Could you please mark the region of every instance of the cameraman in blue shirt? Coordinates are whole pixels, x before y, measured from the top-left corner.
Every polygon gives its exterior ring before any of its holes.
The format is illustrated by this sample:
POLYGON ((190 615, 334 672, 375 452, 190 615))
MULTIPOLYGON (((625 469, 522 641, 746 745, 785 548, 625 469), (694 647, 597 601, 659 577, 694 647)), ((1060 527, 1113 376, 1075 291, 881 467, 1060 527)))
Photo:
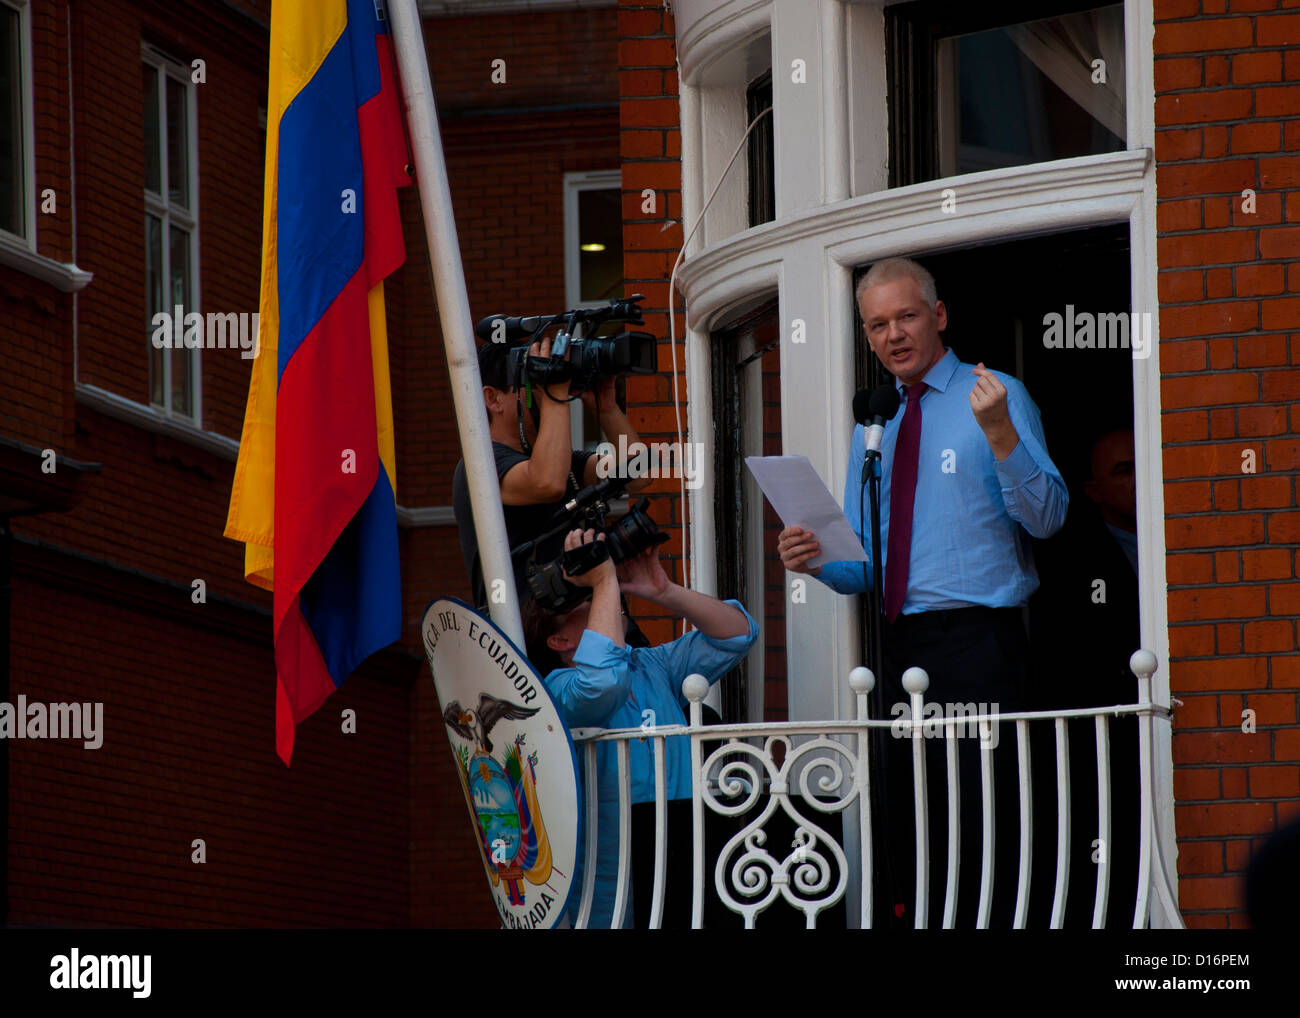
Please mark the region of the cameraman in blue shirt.
MULTIPOLYGON (((592 590, 592 597, 562 616, 546 614, 532 601, 524 619, 528 651, 570 728, 595 727, 612 729, 687 724, 681 682, 695 672, 714 684, 742 660, 758 637, 758 625, 736 600, 724 602, 673 583, 660 565, 657 545, 624 562, 618 572, 610 558, 569 581, 592 590), (624 641, 626 617, 621 610, 620 592, 642 597, 685 619, 694 629, 679 639, 653 647, 628 647, 624 641)), ((691 769, 689 739, 681 735, 667 739, 665 769, 669 843, 665 904, 663 927, 689 925, 689 893, 691 885, 691 769)), ((589 928, 609 927, 612 922, 619 848, 616 746, 605 741, 597 746, 598 852, 595 894, 589 928)), ((648 804, 651 825, 655 795, 652 745, 648 740, 634 740, 628 745, 632 804, 648 804)), ((633 896, 638 926, 644 925, 649 913, 652 855, 646 865, 633 867, 633 896)), ((598 538, 592 530, 573 530, 565 537, 566 552, 598 538)), ((633 843, 646 841, 634 828, 633 843)), ((634 825, 638 815, 647 811, 633 806, 634 825)))

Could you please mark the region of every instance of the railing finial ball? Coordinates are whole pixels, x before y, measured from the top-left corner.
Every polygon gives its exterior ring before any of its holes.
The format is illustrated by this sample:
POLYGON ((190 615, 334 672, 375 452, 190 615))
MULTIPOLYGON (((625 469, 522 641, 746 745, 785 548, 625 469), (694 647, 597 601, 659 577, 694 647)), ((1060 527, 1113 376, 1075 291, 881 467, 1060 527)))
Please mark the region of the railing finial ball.
POLYGON ((876 679, 873 673, 868 667, 858 666, 851 670, 849 677, 849 683, 852 690, 859 694, 871 692, 875 685, 876 679))
POLYGON ((1133 673, 1140 678, 1148 679, 1154 674, 1158 664, 1155 654, 1145 649, 1139 649, 1131 655, 1129 663, 1133 673))
POLYGON ((683 692, 688 701, 697 702, 702 701, 708 693, 710 686, 708 680, 703 676, 697 673, 686 676, 682 686, 683 692))
POLYGON ((902 677, 902 683, 906 691, 911 694, 922 693, 928 689, 929 681, 927 672, 923 669, 914 666, 905 670, 902 677))

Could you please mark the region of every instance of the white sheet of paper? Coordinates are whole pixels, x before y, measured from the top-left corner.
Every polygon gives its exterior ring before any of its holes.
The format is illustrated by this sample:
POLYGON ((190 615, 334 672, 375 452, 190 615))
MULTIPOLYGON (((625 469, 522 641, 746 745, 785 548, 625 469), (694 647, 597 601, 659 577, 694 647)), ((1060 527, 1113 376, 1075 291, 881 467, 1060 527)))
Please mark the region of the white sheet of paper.
POLYGON ((867 560, 861 543, 839 505, 826 487, 806 456, 800 455, 747 457, 745 462, 766 497, 787 527, 797 526, 813 532, 820 547, 821 554, 806 564, 815 568, 825 562, 845 560, 859 562, 867 560))

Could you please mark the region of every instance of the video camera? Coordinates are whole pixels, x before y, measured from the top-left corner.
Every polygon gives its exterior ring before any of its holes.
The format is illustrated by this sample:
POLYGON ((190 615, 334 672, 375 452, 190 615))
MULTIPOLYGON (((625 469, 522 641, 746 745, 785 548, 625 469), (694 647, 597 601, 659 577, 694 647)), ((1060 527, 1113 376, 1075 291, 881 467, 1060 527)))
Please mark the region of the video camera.
POLYGON ((610 557, 617 565, 668 539, 648 513, 649 498, 641 498, 622 519, 607 524, 608 502, 624 494, 625 480, 610 477, 582 490, 556 513, 544 533, 512 550, 512 560, 530 556, 524 573, 529 591, 543 609, 553 614, 563 614, 591 595, 589 590, 569 582, 564 576, 584 573, 610 557), (606 537, 569 550, 554 559, 538 562, 536 555, 542 544, 560 533, 576 529, 593 529, 606 537))
POLYGON ((485 341, 511 344, 507 364, 507 387, 515 390, 527 381, 544 386, 569 380, 571 395, 580 394, 602 379, 624 374, 653 374, 657 372, 657 340, 651 333, 625 330, 611 335, 594 335, 597 330, 611 324, 644 324, 638 304, 645 297, 637 294, 625 299, 611 299, 606 307, 573 309, 553 316, 511 317, 495 314, 477 322, 475 333, 485 341), (561 326, 552 343, 550 357, 530 356, 529 349, 548 328, 561 326))

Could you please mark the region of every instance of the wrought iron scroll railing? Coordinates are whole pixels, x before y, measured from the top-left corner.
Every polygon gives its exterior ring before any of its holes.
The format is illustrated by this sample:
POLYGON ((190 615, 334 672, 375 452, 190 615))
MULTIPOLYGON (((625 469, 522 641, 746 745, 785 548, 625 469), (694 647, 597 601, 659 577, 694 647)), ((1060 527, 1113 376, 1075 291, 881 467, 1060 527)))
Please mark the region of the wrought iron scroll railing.
MULTIPOLYGON (((987 738, 992 724, 1013 727, 1017 739, 1019 833, 1014 927, 1026 926, 1033 883, 1031 725, 1052 726, 1056 776, 1054 876, 1049 927, 1061 927, 1070 877, 1069 843, 1072 823, 1085 822, 1108 844, 1112 828, 1111 721, 1127 716, 1138 717, 1138 852, 1132 926, 1146 926, 1155 894, 1173 923, 1182 925, 1155 814, 1153 749, 1155 724, 1169 724, 1170 709, 1151 700, 1155 655, 1139 649, 1129 663, 1139 682, 1137 703, 1067 710, 926 717, 927 674, 919 668, 908 669, 902 681, 912 701, 908 718, 869 718, 869 699, 875 680, 868 668, 854 668, 848 680, 856 699, 856 720, 704 726, 700 709, 709 684, 699 675, 688 676, 682 687, 690 706, 689 724, 617 730, 580 729, 573 732, 589 776, 595 774, 597 744, 612 742, 617 759, 619 845, 613 925, 619 926, 631 893, 631 821, 629 747, 632 740, 650 740, 654 765, 654 867, 649 926, 659 928, 663 915, 667 846, 666 740, 677 735, 690 738, 692 778, 692 927, 702 927, 708 881, 723 904, 751 929, 762 914, 780 901, 799 912, 810 929, 829 908, 843 909, 847 926, 871 927, 875 916, 875 867, 886 848, 878 844, 872 820, 871 732, 885 728, 912 740, 913 815, 892 821, 915 825, 915 927, 954 925, 960 865, 958 841, 976 832, 981 840, 977 929, 989 925, 995 854, 1008 848, 995 842, 993 740, 987 738), (922 739, 941 725, 946 754, 947 847, 943 860, 930 859, 928 775, 922 739), (1096 812, 1081 818, 1072 807, 1079 775, 1071 773, 1067 721, 1092 717, 1096 743, 1096 812), (979 817, 962 816, 958 804, 957 728, 979 725, 981 808, 979 817), (713 858, 706 858, 706 814, 733 818, 735 829, 713 858), (934 912, 928 899, 931 866, 937 863, 945 867, 943 911, 934 912), (789 851, 768 849, 773 818, 795 833, 789 851), (826 830, 832 817, 839 817, 840 838, 826 830)), ((1091 926, 1105 926, 1112 888, 1109 860, 1097 861, 1091 926)), ((585 789, 585 859, 595 861, 598 841, 597 783, 588 780, 585 789)), ((585 928, 591 916, 597 866, 586 864, 576 925, 585 928)))

